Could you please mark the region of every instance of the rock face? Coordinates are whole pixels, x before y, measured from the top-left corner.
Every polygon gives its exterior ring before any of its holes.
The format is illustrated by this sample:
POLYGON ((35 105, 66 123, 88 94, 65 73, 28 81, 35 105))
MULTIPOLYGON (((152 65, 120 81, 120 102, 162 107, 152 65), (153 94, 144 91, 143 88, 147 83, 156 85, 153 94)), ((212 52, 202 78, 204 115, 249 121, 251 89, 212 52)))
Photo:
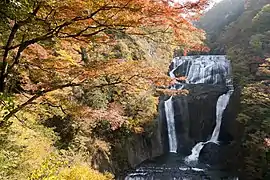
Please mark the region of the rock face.
MULTIPOLYGON (((173 101, 175 112, 175 123, 177 135, 178 143, 178 148, 177 152, 186 155, 190 154, 192 148, 197 142, 201 142, 209 140, 210 138, 216 123, 216 106, 217 100, 221 94, 226 93, 227 89, 226 87, 209 85, 192 85, 187 87, 190 93, 188 96, 177 96, 173 97, 173 101)), ((236 89, 232 95, 230 99, 229 103, 223 114, 220 133, 219 137, 219 141, 223 144, 230 144, 235 142, 239 142, 243 131, 243 127, 235 120, 238 111, 239 103, 239 90, 236 89)), ((164 101, 169 98, 165 96, 160 98, 160 120, 163 124, 163 130, 165 135, 167 130, 165 113, 164 106, 163 107, 164 101)), ((168 136, 162 136, 162 140, 164 145, 164 153, 169 152, 168 145, 168 136)), ((218 154, 224 157, 224 154, 218 154)))
MULTIPOLYGON (((188 96, 177 96, 173 97, 173 103, 175 111, 175 123, 177 135, 178 143, 178 148, 177 152, 185 154, 190 154, 191 149, 195 143, 200 141, 204 141, 210 138, 212 132, 215 126, 216 104, 218 97, 222 94, 226 92, 226 88, 220 87, 216 87, 208 85, 198 85, 196 86, 191 86, 187 88, 190 93, 188 96)), ((160 115, 160 122, 166 121, 166 117, 160 115)), ((167 97, 162 97, 160 103, 161 105, 167 97)), ((165 152, 168 152, 168 147, 165 147, 165 152)), ((165 111, 163 107, 159 112, 165 111)), ((164 142, 168 142, 165 136, 164 142)), ((168 143, 163 143, 167 146, 168 146, 168 143)), ((164 130, 166 132, 166 125, 164 130)), ((164 114, 164 112, 160 114, 164 114)))
MULTIPOLYGON (((219 169, 237 171, 237 168, 232 169, 229 167, 235 167, 235 162, 239 162, 236 155, 238 150, 243 129, 235 119, 238 111, 240 92, 237 88, 233 91, 231 79, 230 64, 225 56, 192 56, 188 57, 175 58, 170 67, 169 75, 175 79, 185 76, 185 80, 182 79, 170 88, 175 89, 186 89, 190 92, 187 96, 179 95, 173 97, 165 96, 160 97, 159 110, 159 117, 157 123, 157 130, 160 132, 153 136, 148 150, 148 154, 140 158, 136 162, 147 156, 148 160, 137 166, 135 171, 128 173, 127 178, 131 180, 139 176, 142 180, 147 179, 206 179, 233 179, 230 175, 223 176, 219 169), (202 141, 202 149, 198 152, 200 156, 194 166, 190 164, 185 163, 184 158, 191 154, 194 146, 202 141), (220 115, 217 111, 217 102, 220 97, 232 91, 227 102, 222 110, 221 118, 219 127, 217 120, 220 115), (165 105, 169 98, 173 108, 173 117, 174 121, 168 121, 168 109, 165 105), (175 138, 169 135, 173 129, 168 129, 168 123, 174 123, 175 138), (213 140, 214 128, 218 133, 217 140, 213 140), (171 146, 172 141, 176 141, 177 146, 176 151, 171 146), (158 141, 162 150, 156 151, 158 141), (156 158, 153 157, 159 154, 165 154, 156 158), (177 152, 177 154, 172 154, 172 152, 177 152), (212 175, 216 173, 219 175, 212 175)), ((139 147, 136 153, 140 153, 139 147)))
POLYGON ((126 150, 128 158, 128 162, 130 165, 133 168, 139 164, 143 161, 147 159, 149 159, 153 157, 160 156, 162 153, 163 155, 163 143, 161 139, 161 131, 158 130, 158 126, 156 130, 156 131, 151 134, 151 137, 147 137, 143 135, 137 135, 131 138, 134 139, 130 142, 126 144, 126 150))

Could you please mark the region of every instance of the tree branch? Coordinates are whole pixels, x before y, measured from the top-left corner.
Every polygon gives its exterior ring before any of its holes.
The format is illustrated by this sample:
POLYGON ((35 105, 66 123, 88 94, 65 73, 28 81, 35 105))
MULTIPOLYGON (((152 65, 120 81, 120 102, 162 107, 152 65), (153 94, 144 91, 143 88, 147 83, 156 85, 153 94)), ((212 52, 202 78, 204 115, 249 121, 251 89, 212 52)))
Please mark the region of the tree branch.
POLYGON ((4 49, 3 57, 2 62, 3 64, 1 69, 0 82, 0 92, 3 92, 5 87, 5 80, 7 76, 8 72, 8 65, 7 60, 10 49, 10 47, 15 37, 15 35, 21 26, 22 26, 30 22, 32 18, 32 17, 36 15, 40 8, 40 5, 38 5, 34 10, 29 16, 29 17, 22 21, 15 23, 11 31, 8 39, 4 49))
POLYGON ((60 105, 54 105, 53 103, 49 102, 40 103, 43 105, 47 105, 55 108, 59 108, 64 114, 68 114, 64 111, 66 110, 60 105))
POLYGON ((13 39, 14 40, 16 32, 17 32, 20 26, 18 25, 20 24, 15 23, 12 29, 8 39, 5 47, 4 50, 2 62, 2 65, 0 79, 0 92, 3 92, 4 90, 5 78, 7 71, 7 65, 8 67, 7 59, 9 52, 9 48, 12 43, 13 39))
MULTIPOLYGON (((11 111, 4 117, 2 121, 0 121, 0 128, 6 122, 13 116, 18 112, 24 108, 29 105, 34 101, 40 97, 46 94, 47 93, 57 90, 62 89, 68 87, 73 87, 82 85, 82 81, 81 83, 70 83, 62 85, 56 86, 52 88, 46 90, 35 92, 37 93, 25 102, 17 107, 11 111)), ((90 88, 99 88, 107 86, 110 86, 122 83, 124 81, 120 80, 118 81, 106 84, 96 85, 98 86, 93 86, 90 88)))
POLYGON ((104 28, 100 29, 91 33, 83 34, 82 35, 83 31, 81 31, 75 34, 71 34, 64 36, 58 36, 61 38, 73 38, 81 36, 82 37, 90 37, 96 35, 101 32, 106 30, 108 28, 104 28))

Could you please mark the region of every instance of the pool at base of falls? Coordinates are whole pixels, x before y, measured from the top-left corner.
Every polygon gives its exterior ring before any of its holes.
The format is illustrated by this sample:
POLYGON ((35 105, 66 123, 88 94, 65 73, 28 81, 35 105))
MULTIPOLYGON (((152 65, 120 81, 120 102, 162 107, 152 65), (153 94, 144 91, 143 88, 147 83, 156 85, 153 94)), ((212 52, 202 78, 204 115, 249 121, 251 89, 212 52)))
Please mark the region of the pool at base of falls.
POLYGON ((197 167, 191 167, 184 163, 184 157, 174 153, 170 153, 168 154, 153 158, 152 160, 147 160, 140 164, 136 169, 128 171, 124 174, 119 176, 117 179, 120 180, 182 180, 186 179, 193 180, 237 180, 236 175, 233 175, 233 173, 219 170, 204 164, 197 164, 197 167))

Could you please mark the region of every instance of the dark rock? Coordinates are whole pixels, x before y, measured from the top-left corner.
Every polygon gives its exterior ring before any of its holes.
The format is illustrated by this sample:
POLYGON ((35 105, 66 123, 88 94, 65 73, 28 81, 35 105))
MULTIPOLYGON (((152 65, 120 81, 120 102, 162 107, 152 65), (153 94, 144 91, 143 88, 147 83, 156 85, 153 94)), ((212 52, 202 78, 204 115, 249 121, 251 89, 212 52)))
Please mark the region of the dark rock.
POLYGON ((199 159, 200 163, 206 164, 210 165, 212 169, 224 169, 224 170, 232 172, 237 173, 238 169, 237 167, 240 167, 241 163, 241 156, 239 153, 239 147, 240 149, 239 143, 233 142, 230 145, 226 144, 220 143, 222 144, 217 144, 210 142, 204 146, 200 153, 199 159))
POLYGON ((241 140, 241 138, 244 132, 244 128, 242 124, 240 122, 236 121, 236 117, 239 112, 240 108, 240 95, 241 93, 240 88, 236 87, 231 97, 228 105, 223 114, 220 133, 219 137, 219 141, 223 142, 228 144, 233 141, 240 142, 241 140))
MULTIPOLYGON (((218 86, 210 85, 201 84, 197 85, 188 85, 184 87, 189 91, 189 94, 186 96, 181 95, 173 97, 174 114, 175 118, 175 124, 178 143, 178 152, 186 155, 190 154, 192 148, 196 142, 201 141, 206 141, 209 137, 213 130, 215 125, 216 111, 216 104, 218 97, 226 92, 227 88, 223 86, 218 86)), ((162 139, 164 146, 164 152, 169 152, 166 118, 165 114, 164 103, 168 98, 167 96, 160 97, 160 103, 159 105, 160 109, 160 113, 159 117, 160 121, 160 125, 163 126, 162 131, 162 139)))
POLYGON ((215 165, 219 164, 221 156, 223 156, 223 154, 221 154, 221 149, 222 147, 220 145, 210 142, 206 144, 205 145, 201 151, 200 154, 199 158, 200 162, 211 165, 215 165))
POLYGON ((152 158, 160 155, 163 154, 163 150, 162 148, 163 144, 159 138, 161 136, 155 132, 152 136, 153 137, 144 137, 143 135, 139 135, 132 137, 132 141, 126 144, 126 149, 128 160, 129 165, 132 167, 134 167, 141 163, 143 161, 147 159, 151 159, 152 158))

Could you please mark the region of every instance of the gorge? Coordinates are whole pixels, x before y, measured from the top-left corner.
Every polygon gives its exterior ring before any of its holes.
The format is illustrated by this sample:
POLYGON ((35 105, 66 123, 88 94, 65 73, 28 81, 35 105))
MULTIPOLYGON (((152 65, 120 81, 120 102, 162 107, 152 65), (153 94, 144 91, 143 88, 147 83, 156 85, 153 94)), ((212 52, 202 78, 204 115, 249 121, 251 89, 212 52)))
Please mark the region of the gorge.
POLYGON ((1 0, 0 5, 0 137, 0 180, 46 180, 50 179, 69 180, 132 180, 211 179, 270 180, 270 13, 270 0, 100 0, 64 0, 60 1, 30 0, 1 0), (221 1, 212 6, 213 1, 221 1))
POLYGON ((174 179, 237 179, 237 168, 231 168, 229 165, 235 161, 236 146, 233 142, 237 142, 241 136, 239 132, 239 126, 235 120, 237 109, 235 106, 238 101, 238 89, 234 90, 231 75, 232 75, 230 62, 224 55, 209 55, 205 56, 184 56, 174 58, 170 66, 169 76, 173 79, 180 79, 169 88, 179 90, 185 89, 189 91, 189 95, 185 95, 166 96, 160 97, 159 114, 157 121, 160 133, 156 133, 161 137, 152 137, 158 138, 163 146, 163 151, 161 155, 156 157, 152 157, 138 165, 135 169, 127 172, 118 179, 132 180, 161 179, 167 180, 174 179), (231 163, 227 161, 231 158, 231 163), (177 77, 186 77, 181 79, 177 77))

